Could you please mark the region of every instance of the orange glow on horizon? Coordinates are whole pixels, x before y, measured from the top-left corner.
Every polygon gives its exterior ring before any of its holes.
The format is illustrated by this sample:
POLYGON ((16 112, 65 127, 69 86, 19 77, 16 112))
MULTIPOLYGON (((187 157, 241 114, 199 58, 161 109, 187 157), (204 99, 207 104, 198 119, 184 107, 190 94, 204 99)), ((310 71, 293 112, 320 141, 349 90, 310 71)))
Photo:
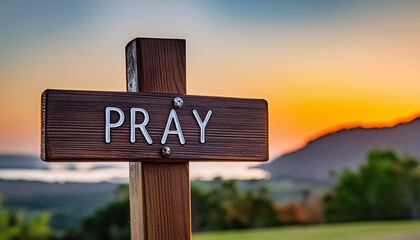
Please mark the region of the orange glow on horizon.
MULTIPOLYGON (((357 127, 387 127, 413 119, 420 114, 420 20, 418 16, 420 4, 386 4, 382 7, 370 6, 349 8, 342 12, 319 15, 298 16, 275 16, 271 19, 253 19, 232 9, 210 8, 206 5, 179 3, 172 6, 178 11, 173 11, 159 4, 147 3, 127 5, 108 2, 95 7, 95 11, 81 13, 77 15, 49 15, 51 11, 29 12, 34 15, 21 14, 23 23, 12 21, 16 13, 10 12, 10 24, 0 29, 0 36, 5 36, 0 45, 0 153, 18 153, 39 154, 40 95, 46 88, 121 91, 125 91, 125 63, 124 48, 126 43, 136 36, 148 36, 187 39, 187 94, 256 98, 265 98, 269 103, 270 129, 270 155, 274 157, 303 146, 309 141, 324 134, 344 128, 357 127), (51 22, 48 17, 55 17, 58 21, 51 22)), ((51 7, 62 9, 58 3, 51 3, 51 7)))
POLYGON ((420 117, 420 111, 416 114, 405 117, 389 121, 388 122, 384 121, 378 122, 355 122, 346 124, 338 125, 333 126, 317 132, 307 136, 301 139, 295 144, 291 146, 285 148, 285 151, 282 153, 295 151, 303 147, 308 143, 324 135, 342 130, 346 130, 354 128, 363 128, 367 129, 374 128, 386 128, 393 127, 399 124, 408 123, 420 117))

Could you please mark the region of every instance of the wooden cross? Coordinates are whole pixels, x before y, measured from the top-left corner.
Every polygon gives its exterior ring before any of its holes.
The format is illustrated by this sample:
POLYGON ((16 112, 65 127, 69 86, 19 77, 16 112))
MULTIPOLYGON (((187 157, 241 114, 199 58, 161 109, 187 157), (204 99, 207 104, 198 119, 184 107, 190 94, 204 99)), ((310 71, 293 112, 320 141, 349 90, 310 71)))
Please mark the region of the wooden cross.
POLYGON ((129 171, 130 216, 131 220, 131 239, 159 240, 174 239, 191 239, 189 161, 268 161, 268 112, 266 100, 196 96, 186 95, 186 55, 185 40, 169 39, 136 38, 126 45, 127 92, 109 92, 58 90, 45 90, 42 96, 41 119, 41 158, 45 161, 77 162, 82 161, 98 162, 123 161, 130 162, 129 171))

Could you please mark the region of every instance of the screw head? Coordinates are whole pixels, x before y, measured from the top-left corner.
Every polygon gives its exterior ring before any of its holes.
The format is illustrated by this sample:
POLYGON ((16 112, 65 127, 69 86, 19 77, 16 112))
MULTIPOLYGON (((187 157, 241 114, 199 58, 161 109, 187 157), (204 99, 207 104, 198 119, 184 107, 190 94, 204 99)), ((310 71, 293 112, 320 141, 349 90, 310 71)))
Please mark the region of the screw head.
POLYGON ((181 108, 183 104, 183 100, 179 97, 175 97, 173 101, 174 106, 178 108, 181 108))
POLYGON ((161 150, 161 154, 165 157, 167 157, 171 154, 171 150, 170 147, 165 146, 165 148, 164 146, 161 150))

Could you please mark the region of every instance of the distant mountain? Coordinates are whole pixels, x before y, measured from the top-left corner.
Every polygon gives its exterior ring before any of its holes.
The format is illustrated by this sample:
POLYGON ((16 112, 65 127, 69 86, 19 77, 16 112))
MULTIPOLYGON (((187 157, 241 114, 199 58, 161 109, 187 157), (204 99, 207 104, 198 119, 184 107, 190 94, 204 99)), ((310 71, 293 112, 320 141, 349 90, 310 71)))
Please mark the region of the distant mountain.
MULTIPOLYGON (((72 162, 45 162, 41 160, 39 156, 31 155, 7 154, 0 154, 0 169, 48 169, 55 165, 59 165, 63 168, 70 170, 77 170, 78 163, 72 162)), ((111 168, 115 167, 116 163, 108 163, 100 162, 91 167, 90 169, 96 169, 111 168)), ((1 180, 1 175, 0 178, 1 180)))
POLYGON ((118 185, 113 183, 102 182, 98 183, 52 183, 32 181, 26 181, 18 180, 14 181, 6 180, 0 180, 0 198, 2 201, 2 207, 10 209, 24 209, 28 214, 39 212, 49 212, 51 215, 51 226, 57 230, 62 230, 71 227, 77 227, 85 217, 92 213, 96 209, 104 205, 113 199, 118 185))
POLYGON ((0 169, 47 169, 48 167, 48 163, 41 161, 39 156, 27 155, 14 155, 8 154, 10 155, 4 154, 5 155, 0 154, 0 169))
POLYGON ((410 122, 398 124, 392 127, 374 128, 364 128, 360 127, 341 130, 321 136, 311 141, 305 146, 295 151, 283 155, 266 164, 256 167, 270 172, 273 179, 281 179, 286 178, 294 180, 316 183, 328 184, 332 182, 329 172, 332 170, 338 171, 346 167, 354 169, 366 161, 366 156, 369 150, 373 148, 390 148, 395 150, 399 153, 408 153, 415 157, 420 158, 420 118, 416 118, 410 122))

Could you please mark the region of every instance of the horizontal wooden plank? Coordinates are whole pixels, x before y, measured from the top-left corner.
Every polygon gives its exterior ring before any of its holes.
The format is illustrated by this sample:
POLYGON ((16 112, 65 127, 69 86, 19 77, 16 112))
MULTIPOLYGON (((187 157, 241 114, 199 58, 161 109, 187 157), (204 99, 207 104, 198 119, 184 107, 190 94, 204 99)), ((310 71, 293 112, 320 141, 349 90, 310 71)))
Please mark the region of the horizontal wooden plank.
MULTIPOLYGON (((206 161, 268 161, 268 112, 266 100, 167 94, 149 94, 129 92, 108 92, 57 90, 47 90, 42 94, 41 125, 41 158, 45 161, 136 161, 163 162, 206 161), (149 121, 145 127, 153 143, 149 144, 138 127, 135 131, 136 140, 133 144, 130 140, 131 122, 131 108, 141 108, 146 110, 149 115, 149 121), (121 109, 125 117, 121 126, 110 128, 110 142, 106 144, 105 137, 106 119, 105 112, 107 107, 113 107, 121 109), (185 143, 181 145, 178 134, 168 134, 166 143, 162 145, 161 141, 172 109, 176 112, 184 138, 185 143), (209 110, 213 111, 205 128, 205 143, 200 143, 201 129, 197 120, 193 113, 194 108, 203 122, 209 110), (161 154, 162 146, 168 146, 171 150, 170 156, 164 158, 161 154), (181 97, 183 101, 182 108, 176 108, 173 103, 174 97, 181 97)), ((110 111, 110 123, 117 123, 120 117, 116 111, 110 111)), ((136 124, 142 124, 145 116, 139 111, 136 115, 136 124)), ((177 130, 173 120, 170 126, 171 131, 177 130)))

